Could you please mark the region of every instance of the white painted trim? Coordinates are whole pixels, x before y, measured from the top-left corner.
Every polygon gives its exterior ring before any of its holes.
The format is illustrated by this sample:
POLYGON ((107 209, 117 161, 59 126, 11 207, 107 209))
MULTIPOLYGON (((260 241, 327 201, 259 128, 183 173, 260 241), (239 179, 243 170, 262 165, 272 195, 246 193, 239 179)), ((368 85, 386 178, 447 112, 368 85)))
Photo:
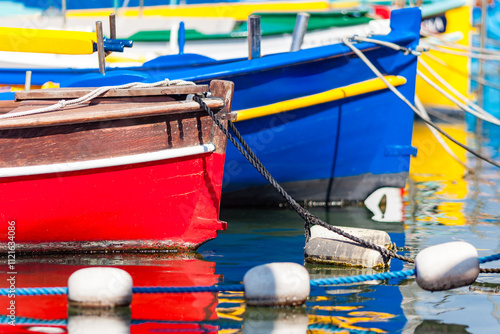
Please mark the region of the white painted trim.
POLYGON ((18 176, 23 176, 45 174, 67 172, 109 167, 134 164, 190 156, 215 151, 215 145, 211 143, 202 145, 190 147, 164 150, 148 153, 101 159, 93 160, 44 165, 20 167, 12 167, 0 168, 0 178, 18 176))

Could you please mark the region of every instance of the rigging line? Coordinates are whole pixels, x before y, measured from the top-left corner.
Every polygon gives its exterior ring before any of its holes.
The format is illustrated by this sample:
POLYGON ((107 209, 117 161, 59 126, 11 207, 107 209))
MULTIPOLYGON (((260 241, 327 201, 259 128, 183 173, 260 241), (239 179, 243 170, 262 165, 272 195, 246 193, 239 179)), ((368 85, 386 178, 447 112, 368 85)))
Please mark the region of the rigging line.
POLYGON ((432 44, 436 46, 440 46, 437 41, 433 41, 432 39, 436 39, 441 42, 447 47, 465 51, 474 52, 485 54, 489 54, 493 55, 500 56, 500 52, 495 50, 487 49, 478 47, 468 46, 462 45, 448 41, 441 37, 437 35, 429 34, 421 31, 421 35, 422 35, 430 39, 426 39, 423 41, 432 44))
POLYGON ((472 108, 458 100, 458 99, 454 97, 436 84, 430 79, 421 72, 422 71, 417 70, 417 75, 421 77, 427 83, 448 99, 454 103, 463 110, 483 120, 496 125, 500 126, 500 120, 494 116, 488 113, 483 109, 472 108))
MULTIPOLYGON (((433 135, 446 152, 458 163, 464 167, 469 173, 473 170, 466 166, 466 164, 460 160, 449 146, 440 135, 437 130, 434 129, 434 128, 427 124, 427 126, 433 135)), ((415 105, 419 110, 421 114, 419 116, 426 119, 430 121, 430 118, 425 108, 418 97, 419 96, 415 96, 415 105)))
POLYGON ((476 82, 489 87, 493 89, 498 90, 500 91, 500 85, 497 85, 485 79, 478 76, 472 75, 453 66, 451 66, 431 53, 427 52, 422 54, 427 57, 428 57, 432 60, 454 72, 458 74, 469 78, 476 82))
MULTIPOLYGON (((494 83, 471 74, 466 71, 463 71, 449 64, 436 56, 433 53, 427 52, 423 53, 421 53, 425 56, 430 58, 430 59, 456 73, 470 78, 477 82, 495 89, 500 90, 500 86, 494 83)), ((498 69, 500 67, 494 67, 498 69)))
POLYGON ((318 225, 325 228, 346 238, 356 242, 363 246, 376 250, 386 257, 392 257, 407 262, 414 263, 413 259, 400 255, 382 246, 355 236, 338 227, 329 224, 323 221, 298 204, 274 178, 262 163, 255 155, 244 139, 241 134, 231 121, 228 121, 229 127, 234 134, 238 141, 233 137, 202 99, 194 95, 193 100, 199 103, 202 108, 208 113, 214 122, 238 150, 261 174, 285 199, 288 203, 301 217, 305 222, 304 226, 305 230, 306 242, 310 237, 310 232, 309 230, 311 225, 318 225))
POLYGON ((498 61, 500 60, 500 56, 499 54, 491 55, 487 55, 478 53, 468 52, 450 50, 443 47, 436 46, 432 45, 422 45, 423 48, 433 50, 437 52, 445 53, 460 56, 485 60, 489 60, 498 61))
MULTIPOLYGON (((401 93, 392 85, 388 82, 382 74, 369 60, 366 56, 349 41, 347 37, 343 37, 343 43, 351 49, 372 71, 374 73, 385 83, 390 90, 394 93, 416 113, 420 117, 418 109, 411 103, 407 100, 405 96, 401 93)), ((421 119, 428 124, 434 128, 444 136, 457 145, 461 147, 480 159, 481 159, 499 168, 500 168, 500 164, 497 163, 485 156, 479 153, 465 145, 459 142, 437 126, 436 124, 423 118, 421 119)))

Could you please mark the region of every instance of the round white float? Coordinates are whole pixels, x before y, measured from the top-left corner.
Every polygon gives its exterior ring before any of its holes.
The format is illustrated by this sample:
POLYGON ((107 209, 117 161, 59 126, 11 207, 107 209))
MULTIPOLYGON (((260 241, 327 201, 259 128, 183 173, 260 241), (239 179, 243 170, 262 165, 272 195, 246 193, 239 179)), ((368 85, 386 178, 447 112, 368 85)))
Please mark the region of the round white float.
POLYGON ((68 300, 71 305, 82 307, 110 308, 121 306, 129 306, 132 300, 132 278, 126 271, 117 268, 103 267, 93 267, 78 270, 71 275, 68 281, 68 300))
POLYGON ((423 289, 431 291, 440 291, 447 290, 472 284, 479 275, 479 265, 478 254, 476 248, 467 242, 458 241, 446 243, 429 247, 419 252, 415 259, 416 275, 416 283, 423 289))
POLYGON ((304 303, 309 295, 310 291, 310 280, 308 271, 301 265, 294 263, 271 263, 251 268, 245 275, 243 279, 245 290, 245 297, 247 305, 254 306, 269 306, 300 305, 304 303))

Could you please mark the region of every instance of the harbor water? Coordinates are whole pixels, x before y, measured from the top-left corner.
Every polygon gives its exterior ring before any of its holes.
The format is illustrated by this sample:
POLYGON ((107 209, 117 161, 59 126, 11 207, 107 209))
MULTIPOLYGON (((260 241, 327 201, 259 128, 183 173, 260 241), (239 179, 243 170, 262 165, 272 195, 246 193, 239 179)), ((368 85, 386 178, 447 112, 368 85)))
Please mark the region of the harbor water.
MULTIPOLYGON (((498 333, 500 329, 500 274, 481 274, 472 286, 432 293, 419 288, 413 277, 313 288, 305 306, 297 308, 264 308, 246 307, 242 292, 162 294, 134 295, 130 314, 119 317, 107 332, 136 333, 160 332, 179 333, 498 333)), ((304 223, 295 212, 287 208, 263 209, 223 209, 220 218, 228 222, 227 231, 220 232, 217 238, 203 245, 194 253, 134 254, 93 254, 16 258, 16 288, 66 286, 69 275, 78 269, 91 266, 112 266, 121 268, 131 273, 135 286, 207 286, 217 284, 238 284, 249 269, 257 265, 272 262, 292 262, 304 264, 304 223)), ((410 180, 402 195, 404 205, 403 222, 377 222, 371 219, 372 214, 365 207, 325 208, 310 208, 311 212, 330 224, 381 230, 388 232, 402 254, 413 257, 423 248, 445 242, 463 240, 475 246, 482 257, 500 252, 499 200, 500 174, 498 170, 456 149, 457 155, 465 161, 470 171, 450 159, 435 142, 422 124, 416 124, 414 142, 419 148, 418 158, 413 161, 410 180)), ((16 326, 1 326, 7 333, 88 333, 85 322, 68 312, 66 296, 16 296, 16 326)), ((323 278, 377 273, 377 270, 305 264, 312 278, 323 278)), ((473 145, 475 137, 465 132, 464 124, 444 125, 446 130, 473 145)), ((2 259, 0 273, 4 278, 0 283, 2 288, 9 288, 7 259, 2 259)), ((498 160, 498 148, 482 140, 482 151, 498 160)), ((0 296, 3 324, 8 322, 9 298, 0 296)), ((390 271, 412 269, 413 265, 392 259, 390 271)), ((488 268, 499 268, 498 260, 481 266, 488 268)))

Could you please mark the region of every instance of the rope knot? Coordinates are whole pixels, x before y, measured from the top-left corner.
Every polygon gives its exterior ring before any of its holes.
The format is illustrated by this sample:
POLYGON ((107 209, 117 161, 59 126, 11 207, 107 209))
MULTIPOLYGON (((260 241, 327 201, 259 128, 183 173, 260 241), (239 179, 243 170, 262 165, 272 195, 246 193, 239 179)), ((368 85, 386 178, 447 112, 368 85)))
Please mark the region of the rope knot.
POLYGON ((62 109, 67 105, 66 100, 61 100, 56 103, 56 108, 58 109, 62 109))
POLYGON ((413 52, 408 48, 403 46, 400 46, 400 50, 402 51, 404 55, 408 55, 413 52))

